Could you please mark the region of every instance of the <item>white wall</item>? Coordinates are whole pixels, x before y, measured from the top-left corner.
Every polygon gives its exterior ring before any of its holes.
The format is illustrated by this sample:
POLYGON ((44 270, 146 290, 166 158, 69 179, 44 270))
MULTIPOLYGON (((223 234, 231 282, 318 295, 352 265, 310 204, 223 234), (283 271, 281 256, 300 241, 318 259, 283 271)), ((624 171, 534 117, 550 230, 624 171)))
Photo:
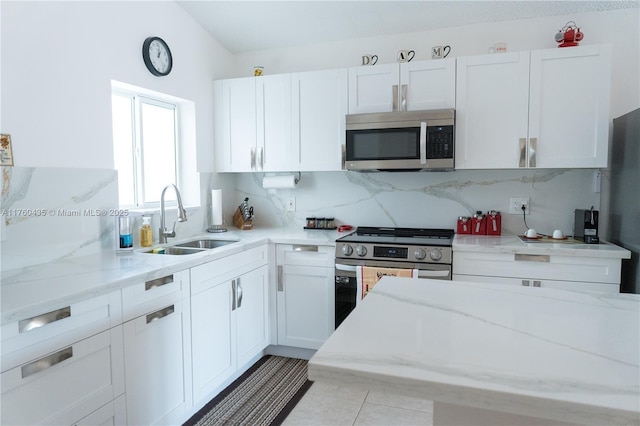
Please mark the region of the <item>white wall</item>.
POLYGON ((233 56, 175 3, 166 1, 152 2, 73 1, 61 2, 1 1, 2 58, 1 131, 12 135, 15 165, 23 167, 74 167, 112 169, 113 165, 110 84, 112 79, 175 96, 195 102, 199 167, 200 171, 213 171, 213 128, 211 120, 213 114, 212 81, 228 74, 233 56), (155 77, 145 68, 141 54, 142 43, 148 36, 160 36, 170 45, 175 65, 169 77, 155 77))

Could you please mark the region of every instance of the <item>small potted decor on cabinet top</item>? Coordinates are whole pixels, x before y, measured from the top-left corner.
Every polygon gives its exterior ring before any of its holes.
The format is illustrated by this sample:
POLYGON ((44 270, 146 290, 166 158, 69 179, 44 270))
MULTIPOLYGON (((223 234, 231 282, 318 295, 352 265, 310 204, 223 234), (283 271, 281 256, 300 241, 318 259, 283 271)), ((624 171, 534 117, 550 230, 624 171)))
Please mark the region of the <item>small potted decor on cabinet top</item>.
POLYGON ((555 36, 555 41, 560 45, 557 47, 567 47, 578 46, 580 41, 584 39, 584 35, 577 26, 574 21, 568 21, 562 29, 557 32, 555 36))

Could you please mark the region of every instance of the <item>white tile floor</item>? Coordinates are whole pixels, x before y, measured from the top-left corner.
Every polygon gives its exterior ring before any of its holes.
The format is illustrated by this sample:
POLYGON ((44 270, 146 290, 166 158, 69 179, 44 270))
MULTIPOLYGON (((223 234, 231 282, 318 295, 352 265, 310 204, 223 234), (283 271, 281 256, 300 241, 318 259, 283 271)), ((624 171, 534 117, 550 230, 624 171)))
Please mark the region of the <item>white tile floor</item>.
POLYGON ((315 382, 285 420, 283 426, 309 425, 316 426, 351 425, 357 426, 374 425, 382 425, 386 426, 397 425, 409 426, 414 425, 433 425, 433 405, 432 401, 375 391, 365 391, 331 386, 321 383, 315 382))

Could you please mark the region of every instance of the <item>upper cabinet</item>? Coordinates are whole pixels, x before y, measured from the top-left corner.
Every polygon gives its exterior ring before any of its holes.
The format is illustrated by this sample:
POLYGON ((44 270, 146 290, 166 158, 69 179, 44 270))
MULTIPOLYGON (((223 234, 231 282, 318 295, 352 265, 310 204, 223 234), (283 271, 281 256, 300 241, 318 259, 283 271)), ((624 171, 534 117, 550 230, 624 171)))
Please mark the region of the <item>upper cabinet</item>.
POLYGON ((363 113, 454 108, 455 104, 456 62, 454 58, 445 59, 365 66, 349 68, 349 114, 363 113))
POLYGON ((234 79, 215 81, 214 88, 216 170, 222 172, 330 171, 342 169, 341 151, 345 136, 345 116, 347 112, 347 69, 331 70, 234 79))
POLYGON ((531 51, 457 58, 456 128, 456 169, 543 168, 591 168, 606 167, 607 163, 611 68, 611 46, 593 45, 589 46, 531 51))

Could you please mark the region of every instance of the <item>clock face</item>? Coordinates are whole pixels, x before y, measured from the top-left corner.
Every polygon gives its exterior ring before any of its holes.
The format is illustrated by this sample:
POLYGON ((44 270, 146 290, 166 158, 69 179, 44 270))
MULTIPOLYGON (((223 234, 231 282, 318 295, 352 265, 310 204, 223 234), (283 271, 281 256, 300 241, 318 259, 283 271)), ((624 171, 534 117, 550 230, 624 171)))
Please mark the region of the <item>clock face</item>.
POLYGON ((165 76, 169 74, 172 68, 172 57, 171 52, 168 46, 161 38, 155 37, 148 37, 143 44, 143 57, 145 64, 151 73, 157 76, 165 76))

